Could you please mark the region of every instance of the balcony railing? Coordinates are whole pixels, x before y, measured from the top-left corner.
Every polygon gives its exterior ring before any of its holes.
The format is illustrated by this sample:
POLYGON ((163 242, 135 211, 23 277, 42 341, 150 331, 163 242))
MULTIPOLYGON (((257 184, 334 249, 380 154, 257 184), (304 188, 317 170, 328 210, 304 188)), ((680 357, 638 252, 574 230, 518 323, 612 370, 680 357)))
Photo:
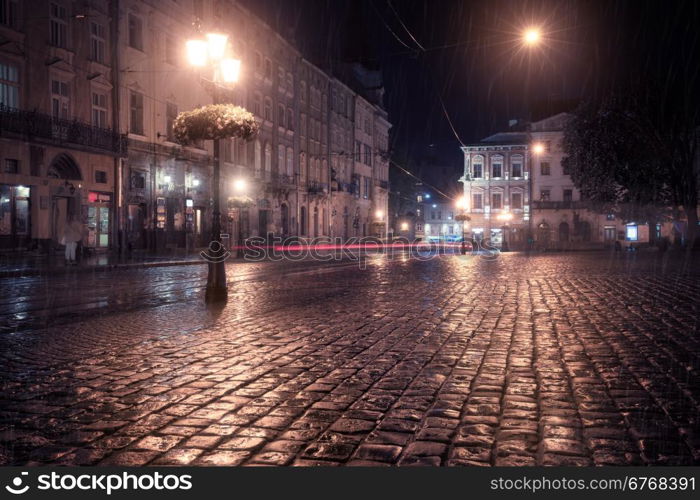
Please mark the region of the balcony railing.
POLYGON ((283 187, 294 186, 296 183, 294 177, 283 173, 272 172, 270 179, 265 179, 270 181, 274 186, 279 187, 283 187))
POLYGON ((583 209, 587 208, 586 203, 581 201, 550 201, 546 200, 544 201, 532 201, 533 209, 553 209, 557 210, 562 209, 583 209))
POLYGON ((127 140, 125 136, 108 129, 99 128, 80 121, 55 118, 42 112, 21 110, 0 105, 0 131, 21 134, 30 138, 34 137, 56 142, 62 145, 77 145, 101 150, 121 156, 126 156, 127 150, 127 140))
POLYGON ((328 192, 328 184, 316 181, 309 181, 307 185, 307 189, 309 193, 314 194, 324 194, 328 192))

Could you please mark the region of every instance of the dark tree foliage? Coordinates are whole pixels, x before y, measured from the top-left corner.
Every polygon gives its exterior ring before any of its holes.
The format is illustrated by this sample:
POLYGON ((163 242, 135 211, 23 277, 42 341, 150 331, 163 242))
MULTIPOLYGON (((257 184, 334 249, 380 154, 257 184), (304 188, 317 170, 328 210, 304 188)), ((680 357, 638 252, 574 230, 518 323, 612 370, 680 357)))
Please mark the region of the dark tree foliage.
POLYGON ((616 93, 598 102, 589 102, 579 107, 565 130, 563 145, 565 155, 562 164, 571 171, 572 179, 585 198, 601 211, 615 212, 626 220, 654 223, 669 217, 684 218, 688 223, 688 238, 693 241, 697 228, 698 174, 697 150, 698 142, 698 125, 695 115, 682 108, 684 101, 669 93, 667 89, 647 85, 643 89, 616 93))

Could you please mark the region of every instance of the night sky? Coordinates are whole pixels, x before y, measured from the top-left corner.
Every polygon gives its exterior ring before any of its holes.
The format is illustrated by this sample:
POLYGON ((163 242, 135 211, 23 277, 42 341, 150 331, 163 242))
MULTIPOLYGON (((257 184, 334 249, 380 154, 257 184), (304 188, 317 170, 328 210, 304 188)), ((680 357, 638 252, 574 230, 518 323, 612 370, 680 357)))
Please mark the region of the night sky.
POLYGON ((418 159, 431 144, 443 161, 460 165, 459 143, 444 114, 440 96, 462 142, 469 143, 506 128, 509 118, 536 118, 561 104, 602 95, 609 88, 647 80, 684 81, 695 87, 700 66, 698 27, 700 23, 700 1, 672 1, 476 0, 247 0, 248 6, 286 37, 291 38, 304 55, 324 68, 346 61, 359 61, 382 68, 386 90, 385 103, 393 123, 392 142, 393 149, 418 159), (529 26, 539 26, 545 40, 538 48, 524 48, 519 36, 529 26))

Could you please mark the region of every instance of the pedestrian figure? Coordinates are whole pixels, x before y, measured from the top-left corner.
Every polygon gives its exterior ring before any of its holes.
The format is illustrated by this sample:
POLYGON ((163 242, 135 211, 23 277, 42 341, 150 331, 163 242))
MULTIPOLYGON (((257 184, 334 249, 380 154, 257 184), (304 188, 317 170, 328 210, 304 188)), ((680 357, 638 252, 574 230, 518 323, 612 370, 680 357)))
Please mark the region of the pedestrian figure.
POLYGON ((62 241, 65 246, 65 258, 66 264, 76 264, 76 250, 78 243, 82 240, 83 234, 83 225, 75 217, 71 217, 64 227, 63 232, 62 241))
POLYGON ((622 248, 622 246, 619 240, 616 240, 614 246, 615 252, 621 252, 622 248))

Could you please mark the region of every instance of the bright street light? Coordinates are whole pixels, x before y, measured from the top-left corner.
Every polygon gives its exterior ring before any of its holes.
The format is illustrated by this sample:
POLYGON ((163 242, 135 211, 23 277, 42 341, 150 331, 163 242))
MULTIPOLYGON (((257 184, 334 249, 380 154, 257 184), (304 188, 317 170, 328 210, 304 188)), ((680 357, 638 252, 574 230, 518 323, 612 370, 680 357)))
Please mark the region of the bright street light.
POLYGON ((190 40, 186 42, 187 59, 190 65, 197 67, 202 67, 206 66, 208 59, 208 54, 207 43, 205 40, 190 40))
POLYGON ((375 213, 376 218, 378 219, 382 219, 384 215, 384 212, 381 210, 377 210, 375 213))
POLYGON ((227 58, 222 60, 220 64, 221 78, 226 83, 234 83, 238 81, 240 72, 241 65, 241 61, 239 60, 227 58))
POLYGON ((228 41, 228 36, 224 34, 216 33, 210 33, 206 35, 207 40, 208 54, 211 59, 215 61, 221 60, 224 57, 228 41))
POLYGON ((543 144, 541 143, 535 143, 533 146, 533 152, 538 155, 543 153, 545 149, 543 144))
POLYGON ((235 192, 240 194, 245 192, 247 188, 247 183, 245 179, 236 179, 233 184, 233 188, 235 192))
POLYGON ((403 231, 407 231, 409 228, 409 224, 407 222, 403 222, 401 225, 401 230, 403 231))
POLYGON ((541 36, 539 29, 535 28, 529 28, 524 32, 523 37, 524 42, 526 45, 533 46, 539 43, 541 36))
POLYGON ((457 199, 455 203, 456 208, 461 209, 465 209, 466 207, 466 201, 464 197, 461 197, 457 199))

